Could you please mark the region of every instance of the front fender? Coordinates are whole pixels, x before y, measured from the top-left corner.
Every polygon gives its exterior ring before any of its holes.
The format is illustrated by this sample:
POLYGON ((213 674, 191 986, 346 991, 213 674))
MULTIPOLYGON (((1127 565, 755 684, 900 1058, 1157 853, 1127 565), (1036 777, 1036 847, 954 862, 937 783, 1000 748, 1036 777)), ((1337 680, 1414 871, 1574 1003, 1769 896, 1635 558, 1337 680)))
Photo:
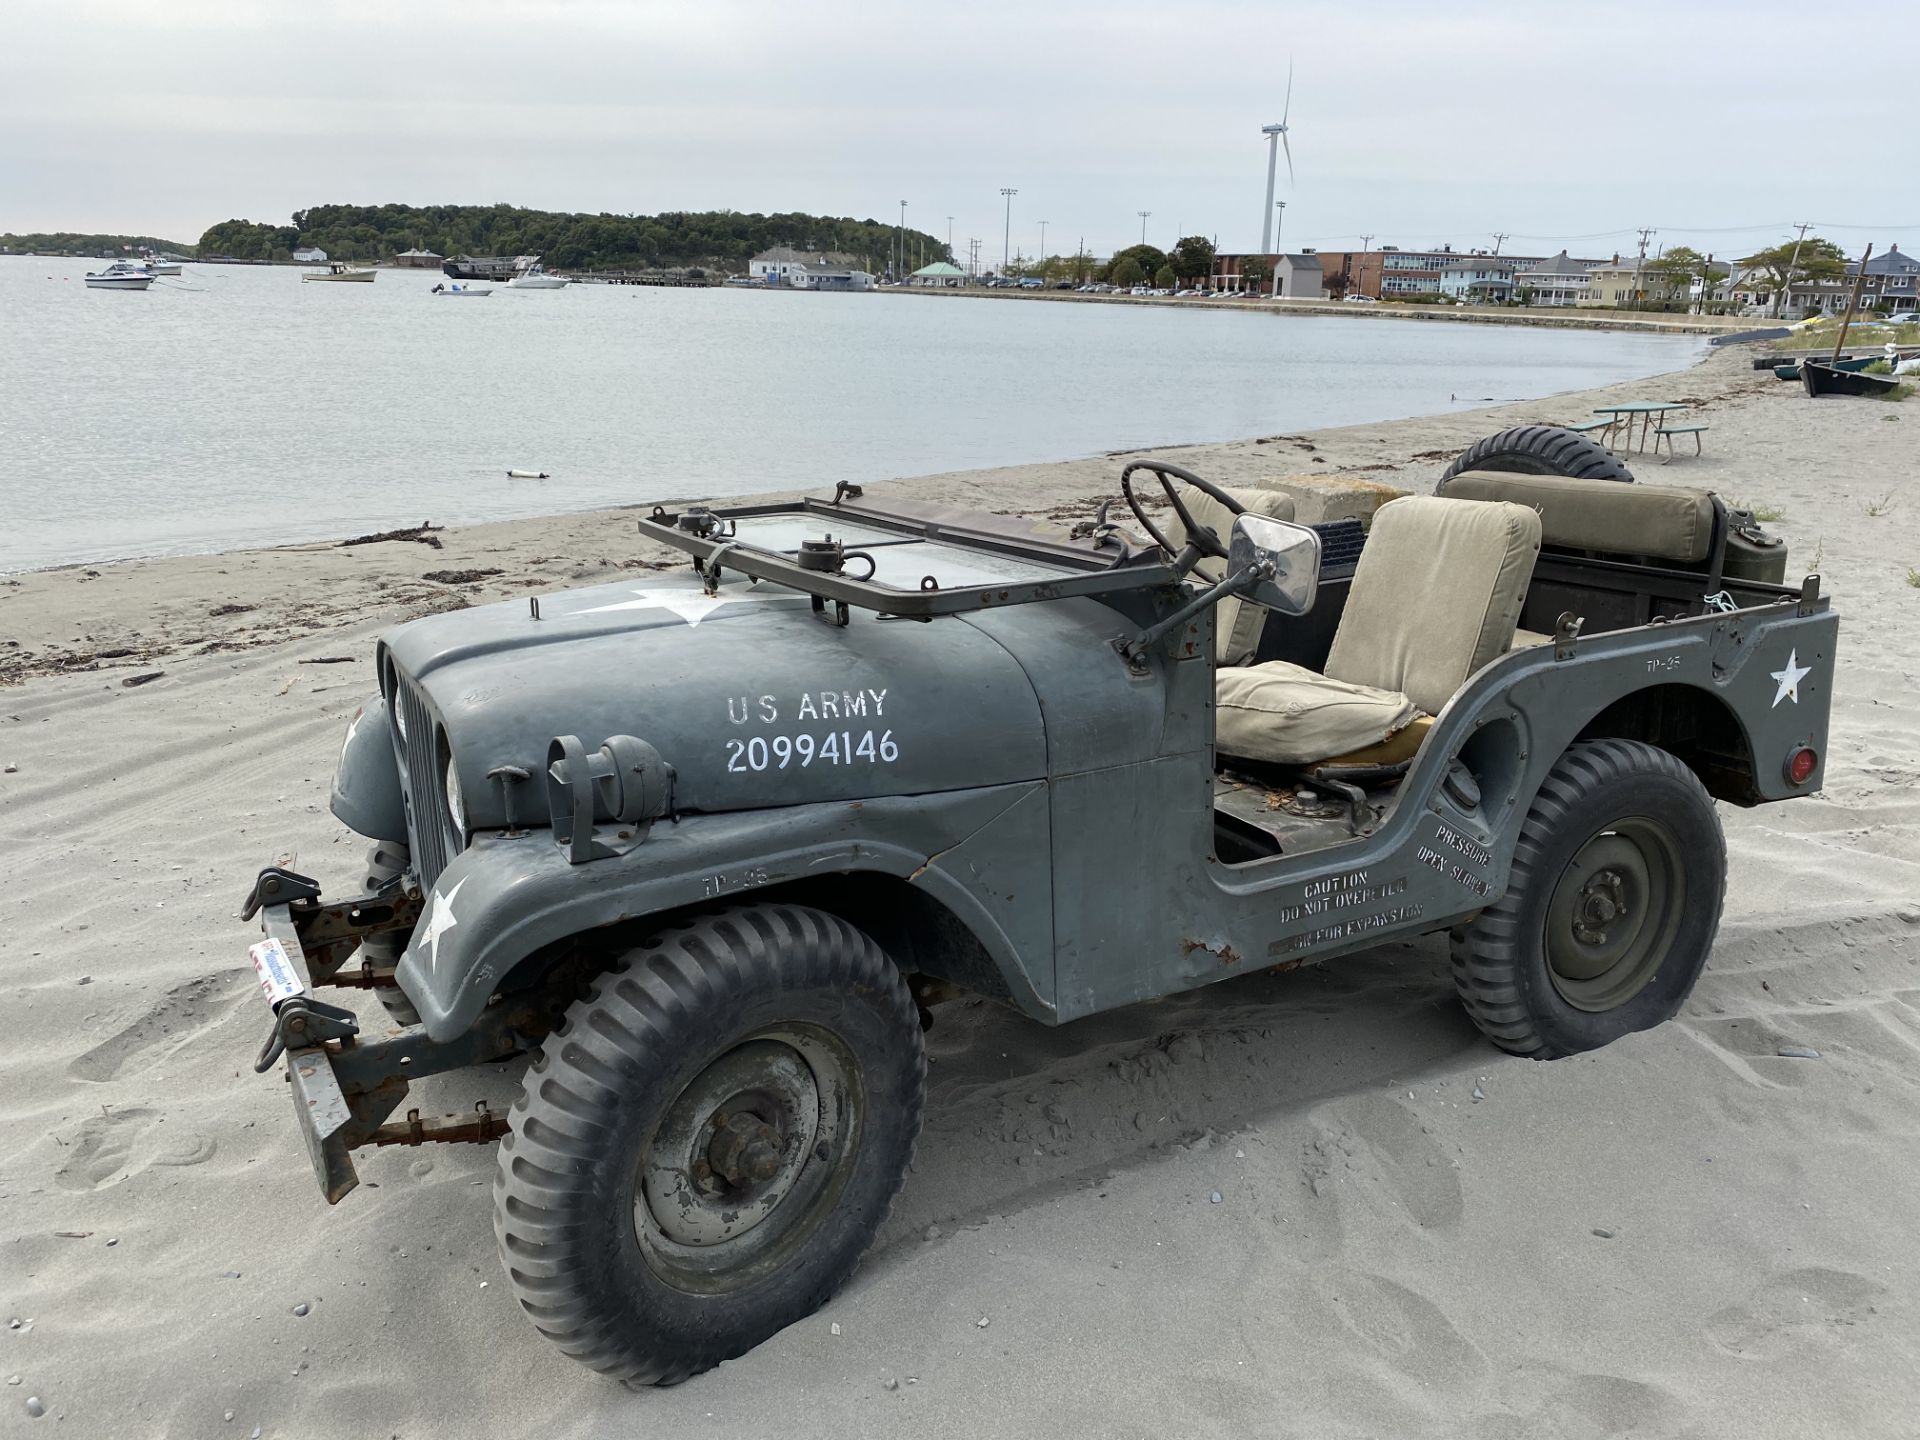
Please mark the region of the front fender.
POLYGON ((395 976, 416 1007, 432 1040, 444 1043, 466 1032, 505 976, 530 954, 571 935, 818 875, 865 870, 909 878, 947 906, 979 939, 1025 1008, 1038 1012, 1052 1009, 1031 980, 1032 965, 1051 936, 1029 934, 1014 912, 966 886, 931 862, 1045 786, 1035 782, 940 794, 699 815, 655 823, 643 841, 621 854, 574 865, 549 831, 482 834, 439 875, 395 976))
POLYGON ((337 766, 330 799, 330 810, 348 828, 373 840, 408 841, 404 801, 387 703, 378 694, 367 701, 350 724, 337 766))

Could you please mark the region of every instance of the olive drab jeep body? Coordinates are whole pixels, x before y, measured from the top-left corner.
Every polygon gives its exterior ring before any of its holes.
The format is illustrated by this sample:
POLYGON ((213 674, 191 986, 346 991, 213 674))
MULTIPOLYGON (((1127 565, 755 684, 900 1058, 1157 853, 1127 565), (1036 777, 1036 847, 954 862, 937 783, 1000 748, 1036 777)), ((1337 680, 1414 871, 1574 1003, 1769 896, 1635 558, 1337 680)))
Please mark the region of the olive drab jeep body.
POLYGON ((252 952, 275 1017, 260 1068, 285 1054, 298 1122, 329 1201, 352 1189, 359 1146, 504 1137, 495 1223, 515 1290, 541 1330, 588 1363, 630 1380, 672 1380, 739 1352, 819 1303, 852 1266, 905 1174, 925 1088, 919 1025, 947 994, 986 994, 1047 1025, 1267 968, 1317 963, 1394 938, 1449 930, 1463 1000, 1495 1043, 1542 1058, 1590 1047, 1673 1014, 1704 962, 1719 916, 1725 858, 1710 798, 1746 806, 1808 794, 1820 784, 1838 620, 1813 577, 1793 587, 1729 570, 1736 523, 1715 496, 1610 482, 1472 471, 1381 510, 1372 525, 1295 526, 1284 495, 1231 491, 1151 463, 1122 475, 1131 529, 1100 518, 1070 534, 1020 520, 868 499, 844 485, 831 501, 652 514, 639 531, 689 556, 686 570, 424 618, 387 633, 375 654, 379 690, 349 727, 332 798, 337 817, 377 844, 366 893, 328 902, 307 876, 263 870, 248 903, 267 936, 252 952), (513 1114, 393 1119, 416 1079, 525 1051, 542 1055, 513 1114), (316 991, 368 987, 407 1026, 379 1039, 316 991))

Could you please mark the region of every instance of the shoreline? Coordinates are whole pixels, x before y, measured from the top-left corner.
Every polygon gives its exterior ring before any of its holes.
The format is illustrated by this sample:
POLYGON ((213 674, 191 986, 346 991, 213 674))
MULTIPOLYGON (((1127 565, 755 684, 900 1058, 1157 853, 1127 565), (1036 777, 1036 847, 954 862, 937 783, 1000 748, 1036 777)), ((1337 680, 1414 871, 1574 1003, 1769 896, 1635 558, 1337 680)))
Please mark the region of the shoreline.
POLYGON ((1756 327, 1753 317, 1638 315, 1574 307, 1532 308, 1414 305, 1379 302, 1358 305, 1328 300, 1282 299, 1240 300, 1138 296, 1118 293, 1086 294, 1073 291, 972 287, 901 286, 876 287, 875 294, 1163 306, 1184 309, 1226 310, 1243 313, 1340 316, 1345 318, 1396 319, 1596 331, 1705 335, 1736 334, 1756 327))
MULTIPOLYGON (((174 657, 248 650, 378 617, 384 625, 427 613, 609 578, 625 570, 656 568, 667 557, 639 543, 622 518, 661 503, 776 503, 821 491, 814 487, 739 497, 696 495, 433 530, 426 539, 348 545, 336 539, 207 553, 75 563, 0 576, 0 688, 38 676, 91 671, 145 673, 174 657)), ((1507 425, 1584 419, 1594 404, 1653 397, 1712 403, 1755 382, 1743 347, 1730 347, 1677 370, 1609 386, 1517 402, 1288 434, 1104 452, 1076 459, 897 477, 869 488, 871 493, 926 498, 1072 523, 1114 494, 1119 457, 1160 456, 1233 486, 1305 476, 1377 496, 1380 485, 1426 493, 1454 452, 1507 425)))

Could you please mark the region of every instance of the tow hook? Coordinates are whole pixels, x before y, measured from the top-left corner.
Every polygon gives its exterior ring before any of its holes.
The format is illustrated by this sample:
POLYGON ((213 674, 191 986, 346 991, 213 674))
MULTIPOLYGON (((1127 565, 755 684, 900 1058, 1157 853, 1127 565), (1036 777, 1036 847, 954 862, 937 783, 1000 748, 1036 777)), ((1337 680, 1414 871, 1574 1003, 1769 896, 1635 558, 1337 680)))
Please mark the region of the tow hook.
POLYGON ((358 1034, 357 1018, 352 1011, 323 1002, 306 995, 295 995, 282 1001, 274 1011, 272 1028, 254 1064, 255 1073, 267 1072, 286 1050, 318 1047, 326 1041, 348 1039, 358 1034))

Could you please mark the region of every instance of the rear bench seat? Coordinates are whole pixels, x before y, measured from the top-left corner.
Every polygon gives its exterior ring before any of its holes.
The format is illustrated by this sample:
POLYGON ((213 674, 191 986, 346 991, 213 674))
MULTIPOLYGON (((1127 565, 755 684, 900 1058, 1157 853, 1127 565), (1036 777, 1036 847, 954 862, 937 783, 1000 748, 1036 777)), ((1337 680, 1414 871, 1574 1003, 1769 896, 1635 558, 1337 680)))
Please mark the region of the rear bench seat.
MULTIPOLYGON (((1501 472, 1465 471, 1448 478, 1438 492, 1448 498, 1523 504, 1541 516, 1541 543, 1549 547, 1664 560, 1686 566, 1706 564, 1713 554, 1715 502, 1711 491, 1592 479, 1501 472)), ((1547 643, 1551 636, 1518 628, 1512 641, 1516 648, 1547 643)))

